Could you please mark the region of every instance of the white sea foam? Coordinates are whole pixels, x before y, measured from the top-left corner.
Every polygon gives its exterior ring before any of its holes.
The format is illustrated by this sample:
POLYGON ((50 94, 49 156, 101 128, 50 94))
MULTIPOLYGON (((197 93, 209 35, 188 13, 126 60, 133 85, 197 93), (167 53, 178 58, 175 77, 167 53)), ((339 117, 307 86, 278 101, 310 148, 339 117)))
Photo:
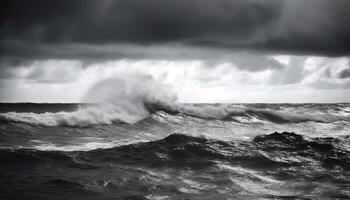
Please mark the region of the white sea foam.
POLYGON ((169 109, 173 111, 175 110, 183 114, 206 119, 231 120, 243 123, 261 123, 265 122, 270 123, 298 123, 307 122, 330 123, 340 121, 350 121, 350 113, 314 113, 310 111, 285 111, 269 109, 265 109, 249 108, 244 106, 230 105, 204 105, 176 104, 172 101, 163 101, 154 97, 154 101, 149 99, 141 101, 137 98, 145 99, 144 96, 136 96, 128 101, 124 99, 120 101, 111 103, 104 103, 94 106, 79 109, 73 112, 62 112, 54 113, 48 112, 39 114, 35 113, 25 113, 9 112, 0 114, 0 119, 9 121, 22 122, 36 125, 51 126, 72 126, 83 127, 100 124, 111 124, 114 122, 121 122, 133 124, 145 118, 150 114, 144 103, 154 103, 161 107, 169 109))
POLYGON ((132 113, 129 112, 123 108, 112 104, 105 104, 100 106, 83 108, 73 112, 63 112, 53 113, 49 112, 37 114, 38 113, 23 113, 11 112, 0 114, 0 118, 5 119, 11 121, 22 122, 36 125, 51 126, 75 126, 82 127, 99 124, 110 124, 115 121, 119 121, 129 123, 134 123, 142 119, 148 115, 144 112, 132 113))

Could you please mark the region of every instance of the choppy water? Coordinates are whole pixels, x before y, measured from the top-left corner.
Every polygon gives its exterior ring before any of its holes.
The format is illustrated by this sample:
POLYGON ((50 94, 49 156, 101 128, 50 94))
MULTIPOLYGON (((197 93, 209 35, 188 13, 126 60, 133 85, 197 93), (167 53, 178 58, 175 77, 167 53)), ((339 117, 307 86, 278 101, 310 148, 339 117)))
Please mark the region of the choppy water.
POLYGON ((0 158, 3 164, 0 165, 0 199, 254 199, 258 198, 263 199, 350 199, 350 104, 166 104, 156 101, 146 103, 135 102, 128 104, 0 104, 0 158))

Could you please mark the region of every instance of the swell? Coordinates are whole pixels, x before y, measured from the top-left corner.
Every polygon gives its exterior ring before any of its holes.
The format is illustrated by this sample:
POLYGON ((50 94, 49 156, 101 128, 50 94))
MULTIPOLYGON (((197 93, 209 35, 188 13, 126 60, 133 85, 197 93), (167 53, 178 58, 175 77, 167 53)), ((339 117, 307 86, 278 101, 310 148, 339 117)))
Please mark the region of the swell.
POLYGON ((292 133, 275 133, 268 135, 261 135, 250 141, 235 141, 227 142, 178 134, 173 134, 159 140, 148 142, 138 143, 107 149, 99 149, 86 152, 80 151, 71 152, 53 151, 42 151, 31 149, 0 149, 0 159, 5 161, 0 166, 0 192, 3 199, 170 199, 220 199, 228 197, 234 199, 317 199, 321 198, 332 199, 349 199, 348 190, 349 186, 350 152, 343 145, 349 145, 349 137, 340 139, 330 138, 306 138, 300 135, 292 133))
POLYGON ((286 132, 280 133, 275 133, 268 135, 261 135, 254 138, 251 142, 247 141, 235 141, 227 142, 199 137, 195 137, 179 134, 173 134, 157 141, 135 143, 108 149, 99 149, 88 151, 62 152, 60 151, 42 151, 31 149, 4 149, 0 150, 0 159, 6 161, 5 165, 32 165, 38 163, 48 163, 60 165, 67 165, 74 168, 89 168, 93 169, 113 164, 133 166, 182 168, 185 167, 198 169, 213 166, 219 163, 228 163, 258 170, 265 170, 273 168, 279 168, 301 166, 311 166, 329 169, 336 167, 340 167, 347 170, 350 169, 350 151, 346 148, 350 143, 350 137, 341 139, 331 138, 306 138, 301 135, 286 132))

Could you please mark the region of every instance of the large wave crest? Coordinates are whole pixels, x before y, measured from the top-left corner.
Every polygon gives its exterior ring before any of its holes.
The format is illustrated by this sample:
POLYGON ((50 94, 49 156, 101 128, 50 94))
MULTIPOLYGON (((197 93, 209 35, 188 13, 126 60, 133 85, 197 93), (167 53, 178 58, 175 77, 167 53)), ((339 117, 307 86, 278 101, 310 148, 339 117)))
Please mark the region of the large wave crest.
POLYGON ((95 103, 96 105, 79 109, 73 112, 63 112, 53 113, 49 112, 37 114, 38 113, 24 113, 10 112, 0 114, 0 119, 21 122, 38 125, 51 126, 78 126, 83 127, 98 124, 110 124, 116 121, 128 123, 134 123, 145 118, 149 115, 149 106, 156 105, 165 109, 171 108, 177 99, 176 94, 172 91, 170 87, 155 80, 149 75, 138 73, 121 73, 111 78, 100 81, 90 88, 83 99, 84 102, 95 103))

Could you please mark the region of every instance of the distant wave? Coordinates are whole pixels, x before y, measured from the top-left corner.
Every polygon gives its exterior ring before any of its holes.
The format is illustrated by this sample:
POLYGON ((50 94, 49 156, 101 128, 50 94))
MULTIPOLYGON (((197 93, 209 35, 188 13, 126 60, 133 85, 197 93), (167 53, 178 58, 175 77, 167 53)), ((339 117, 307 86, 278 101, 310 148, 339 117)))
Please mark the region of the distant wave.
POLYGON ((323 113, 315 113, 315 111, 305 109, 301 111, 297 111, 275 110, 268 108, 263 109, 255 108, 250 108, 245 106, 229 105, 224 105, 205 105, 201 106, 185 105, 178 106, 178 110, 183 113, 191 116, 198 117, 206 119, 215 119, 232 121, 236 121, 240 122, 240 117, 245 117, 249 119, 257 119, 263 121, 278 123, 298 123, 311 121, 312 122, 329 123, 339 121, 350 121, 350 115, 335 112, 331 113, 321 112, 323 113))
POLYGON ((151 114, 159 111, 163 111, 171 115, 181 114, 181 115, 199 118, 206 120, 217 120, 232 121, 240 123, 262 122, 279 123, 299 123, 306 122, 329 123, 340 121, 350 121, 350 115, 347 113, 330 112, 316 113, 307 110, 301 111, 294 111, 274 110, 267 108, 263 109, 251 108, 245 106, 233 105, 202 105, 180 104, 167 104, 156 102, 144 102, 140 105, 136 105, 130 104, 127 106, 116 105, 111 103, 102 104, 79 109, 73 112, 63 112, 53 113, 49 112, 37 114, 38 113, 20 113, 14 112, 0 113, 0 120, 11 122, 21 122, 35 125, 50 126, 70 126, 85 127, 100 124, 111 124, 116 122, 120 122, 133 124, 148 117, 151 114))

